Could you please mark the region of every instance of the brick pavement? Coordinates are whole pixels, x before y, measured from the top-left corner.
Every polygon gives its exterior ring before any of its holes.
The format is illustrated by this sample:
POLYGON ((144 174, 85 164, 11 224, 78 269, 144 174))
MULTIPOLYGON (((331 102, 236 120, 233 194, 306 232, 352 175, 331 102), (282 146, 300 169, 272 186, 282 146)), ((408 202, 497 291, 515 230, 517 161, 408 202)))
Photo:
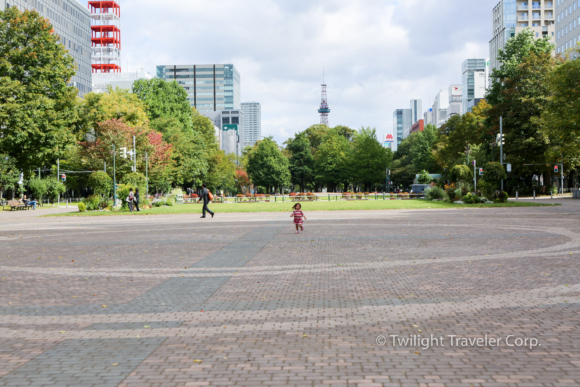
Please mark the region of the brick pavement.
POLYGON ((562 200, 562 207, 450 210, 310 212, 305 233, 296 236, 286 214, 223 214, 205 221, 191 215, 96 218, 60 218, 12 217, 0 219, 0 386, 425 386, 579 386, 580 376, 580 281, 580 210, 578 201, 562 200), (515 346, 514 338, 538 340, 535 347, 515 346), (429 338, 428 345, 392 341, 395 335, 401 340, 429 338), (488 344, 479 346, 474 340, 488 335, 488 344), (449 334, 467 342, 451 344, 449 334), (385 336, 385 345, 377 345, 377 336, 385 336), (489 339, 503 339, 496 346, 489 339), (436 345, 441 336, 444 346, 436 345))

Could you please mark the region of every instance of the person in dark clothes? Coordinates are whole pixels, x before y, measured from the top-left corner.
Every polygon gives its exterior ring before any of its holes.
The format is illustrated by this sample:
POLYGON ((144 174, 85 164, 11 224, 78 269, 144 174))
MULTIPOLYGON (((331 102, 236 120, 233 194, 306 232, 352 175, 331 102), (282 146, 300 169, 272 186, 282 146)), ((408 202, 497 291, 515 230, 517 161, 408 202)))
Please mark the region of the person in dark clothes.
POLYGON ((139 206, 140 196, 139 192, 139 188, 136 188, 134 198, 134 206, 136 209, 136 211, 140 211, 139 206))
POLYGON ((200 192, 200 200, 203 200, 202 218, 206 218, 206 211, 209 212, 213 219, 214 215, 214 211, 213 213, 208 207, 209 197, 209 192, 207 188, 206 189, 206 184, 204 183, 200 192))

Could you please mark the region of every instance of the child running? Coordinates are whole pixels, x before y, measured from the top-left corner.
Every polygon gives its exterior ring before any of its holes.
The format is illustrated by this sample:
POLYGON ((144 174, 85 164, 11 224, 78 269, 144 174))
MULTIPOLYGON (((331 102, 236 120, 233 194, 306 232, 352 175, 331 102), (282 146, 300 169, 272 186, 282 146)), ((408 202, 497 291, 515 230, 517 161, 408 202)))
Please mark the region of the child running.
POLYGON ((293 207, 294 210, 290 216, 290 217, 294 217, 294 223, 296 227, 296 234, 300 233, 299 232, 299 226, 301 231, 304 231, 303 224, 303 219, 307 221, 307 219, 304 214, 301 210, 301 205, 300 203, 296 203, 293 207))

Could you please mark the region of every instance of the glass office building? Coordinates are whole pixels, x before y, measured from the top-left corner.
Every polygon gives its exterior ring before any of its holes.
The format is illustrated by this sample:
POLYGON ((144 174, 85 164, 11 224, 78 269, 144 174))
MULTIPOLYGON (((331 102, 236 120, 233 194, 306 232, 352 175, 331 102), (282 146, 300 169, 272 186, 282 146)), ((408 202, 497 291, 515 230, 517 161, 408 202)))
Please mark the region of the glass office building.
POLYGON ((409 135, 412 125, 412 109, 396 109, 393 114, 393 131, 396 135, 396 146, 394 150, 397 150, 403 139, 409 135))
POLYGON ((92 84, 91 77, 92 73, 91 64, 91 32, 90 21, 91 15, 87 8, 75 0, 0 0, 0 10, 3 11, 7 8, 15 6, 21 11, 30 10, 36 10, 41 15, 49 20, 53 27, 61 42, 75 60, 77 67, 76 75, 71 78, 69 85, 74 86, 79 90, 79 95, 82 96, 91 91, 92 84))
POLYGON ((261 137, 261 107, 260 103, 256 102, 247 102, 241 104, 242 106, 244 124, 244 128, 243 147, 249 146, 253 146, 261 137))
POLYGON ((463 107, 462 112, 465 113, 468 111, 468 106, 469 102, 475 99, 481 99, 485 97, 487 85, 487 59, 468 59, 462 63, 462 101, 463 107))
POLYGON ((215 111, 224 110, 241 109, 241 101, 240 78, 239 73, 233 64, 214 64, 210 65, 159 65, 156 69, 156 77, 170 81, 175 80, 187 91, 189 103, 199 111, 215 111))

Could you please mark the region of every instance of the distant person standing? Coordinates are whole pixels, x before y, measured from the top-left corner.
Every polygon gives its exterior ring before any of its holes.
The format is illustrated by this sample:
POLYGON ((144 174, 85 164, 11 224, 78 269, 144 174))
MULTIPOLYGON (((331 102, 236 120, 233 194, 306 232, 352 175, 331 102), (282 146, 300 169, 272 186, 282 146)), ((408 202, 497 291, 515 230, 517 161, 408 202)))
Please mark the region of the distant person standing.
POLYGON ((127 200, 128 206, 131 213, 133 210, 133 205, 135 196, 134 195, 133 188, 130 188, 129 193, 129 195, 126 200, 127 200))
POLYGON ((213 219, 215 213, 211 211, 208 207, 208 205, 209 201, 213 199, 213 196, 206 187, 206 186, 205 182, 202 186, 202 188, 200 196, 200 200, 203 200, 202 218, 206 218, 206 211, 209 212, 213 219))
POLYGON ((140 211, 139 206, 140 196, 139 192, 139 188, 136 188, 134 198, 134 206, 138 212, 140 211))

